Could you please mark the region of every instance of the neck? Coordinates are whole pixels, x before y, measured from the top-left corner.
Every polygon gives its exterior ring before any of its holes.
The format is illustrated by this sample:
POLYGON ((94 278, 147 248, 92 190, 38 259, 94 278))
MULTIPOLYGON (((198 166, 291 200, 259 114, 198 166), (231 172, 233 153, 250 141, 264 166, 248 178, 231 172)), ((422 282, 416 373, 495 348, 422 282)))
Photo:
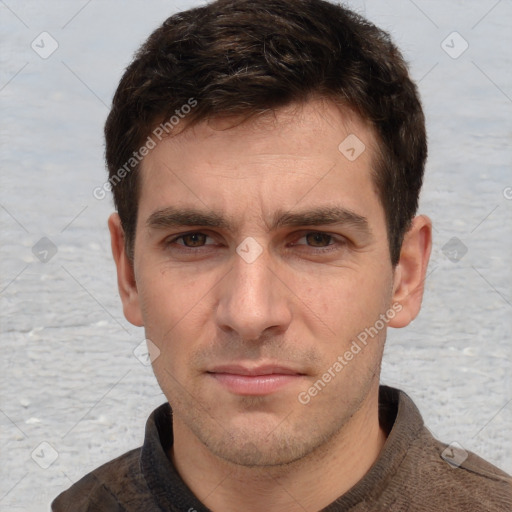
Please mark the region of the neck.
POLYGON ((319 510, 330 504, 356 484, 368 471, 376 460, 386 440, 386 434, 379 425, 378 414, 378 386, 368 396, 364 404, 339 433, 312 453, 300 460, 286 465, 267 467, 243 467, 215 457, 176 417, 173 422, 174 440, 170 455, 180 476, 195 495, 212 511, 233 512, 241 510, 252 512, 264 510, 268 512, 302 512, 306 510, 319 510))

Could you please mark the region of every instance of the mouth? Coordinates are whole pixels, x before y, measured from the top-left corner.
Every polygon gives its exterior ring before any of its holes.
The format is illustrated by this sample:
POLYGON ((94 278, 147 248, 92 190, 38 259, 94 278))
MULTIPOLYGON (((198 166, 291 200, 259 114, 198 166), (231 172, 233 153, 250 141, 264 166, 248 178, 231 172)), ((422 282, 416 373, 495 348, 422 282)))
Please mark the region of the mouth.
POLYGON ((305 374, 291 368, 278 365, 263 365, 255 367, 251 367, 240 365, 226 365, 214 367, 206 373, 223 387, 234 394, 249 396, 259 396, 271 394, 283 388, 299 381, 305 374))

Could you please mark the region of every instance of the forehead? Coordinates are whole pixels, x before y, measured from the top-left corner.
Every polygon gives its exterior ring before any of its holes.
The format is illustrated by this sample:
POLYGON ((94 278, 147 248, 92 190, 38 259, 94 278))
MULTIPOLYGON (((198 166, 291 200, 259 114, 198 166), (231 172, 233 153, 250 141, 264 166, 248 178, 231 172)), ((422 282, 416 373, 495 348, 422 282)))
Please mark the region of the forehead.
POLYGON ((377 149, 374 134, 370 126, 350 110, 340 108, 327 100, 315 100, 302 104, 295 104, 261 116, 244 121, 238 118, 219 118, 201 122, 159 142, 141 163, 139 215, 143 220, 159 209, 171 207, 229 212, 232 217, 246 218, 252 214, 269 221, 277 209, 305 208, 323 206, 342 207, 356 212, 364 206, 379 207, 372 174, 377 149))

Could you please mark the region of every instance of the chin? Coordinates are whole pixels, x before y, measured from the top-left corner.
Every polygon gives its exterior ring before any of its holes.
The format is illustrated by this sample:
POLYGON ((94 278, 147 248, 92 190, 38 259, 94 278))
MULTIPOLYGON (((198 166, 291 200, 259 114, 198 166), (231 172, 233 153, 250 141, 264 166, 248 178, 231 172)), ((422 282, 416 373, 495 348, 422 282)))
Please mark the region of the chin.
POLYGON ((247 441, 247 437, 245 441, 227 443, 224 441, 208 446, 209 450, 218 457, 234 465, 250 468, 280 466, 290 464, 304 457, 309 449, 295 440, 291 445, 287 439, 278 439, 266 440, 262 442, 254 441, 247 441))

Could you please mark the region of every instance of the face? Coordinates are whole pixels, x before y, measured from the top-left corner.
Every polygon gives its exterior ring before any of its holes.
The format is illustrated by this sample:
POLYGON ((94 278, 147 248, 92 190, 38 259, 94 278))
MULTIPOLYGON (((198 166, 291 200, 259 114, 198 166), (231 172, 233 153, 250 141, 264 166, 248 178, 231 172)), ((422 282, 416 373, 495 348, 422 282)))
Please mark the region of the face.
POLYGON ((143 160, 140 177, 140 194, 134 253, 133 282, 123 297, 126 317, 135 325, 144 325, 147 337, 161 352, 152 364, 159 383, 173 409, 175 426, 188 431, 215 455, 241 465, 277 465, 301 459, 339 433, 377 387, 385 333, 399 309, 393 306, 398 283, 390 261, 385 216, 371 178, 376 143, 370 128, 361 120, 325 101, 312 101, 303 105, 279 110, 273 115, 240 124, 227 119, 197 125, 161 142, 143 160), (349 147, 339 145, 352 133, 367 147, 355 160, 349 147))

